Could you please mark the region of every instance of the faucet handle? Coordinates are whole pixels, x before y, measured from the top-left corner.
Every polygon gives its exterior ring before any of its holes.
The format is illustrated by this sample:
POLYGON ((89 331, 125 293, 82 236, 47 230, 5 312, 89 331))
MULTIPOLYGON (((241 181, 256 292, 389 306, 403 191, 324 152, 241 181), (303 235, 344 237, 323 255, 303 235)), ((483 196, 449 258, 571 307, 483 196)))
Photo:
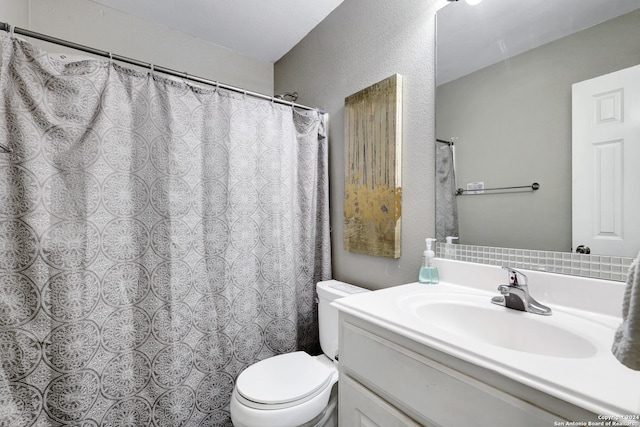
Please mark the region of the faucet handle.
POLYGON ((527 286, 527 279, 526 275, 519 271, 510 267, 504 266, 502 268, 508 271, 509 277, 509 286, 527 286))

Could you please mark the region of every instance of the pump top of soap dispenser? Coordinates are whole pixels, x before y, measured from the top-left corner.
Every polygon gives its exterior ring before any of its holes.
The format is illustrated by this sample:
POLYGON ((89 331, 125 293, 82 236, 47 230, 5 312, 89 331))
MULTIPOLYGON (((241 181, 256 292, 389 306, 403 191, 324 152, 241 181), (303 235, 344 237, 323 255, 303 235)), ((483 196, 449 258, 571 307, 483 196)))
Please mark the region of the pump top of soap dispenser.
POLYGON ((459 237, 451 236, 447 236, 446 238, 445 251, 445 258, 450 259, 455 259, 456 257, 456 249, 454 243, 453 245, 453 240, 458 238, 459 237))
POLYGON ((438 239, 432 238, 427 238, 425 239, 426 245, 426 249, 423 254, 427 259, 431 259, 435 257, 435 253, 432 249, 432 242, 434 242, 438 239))

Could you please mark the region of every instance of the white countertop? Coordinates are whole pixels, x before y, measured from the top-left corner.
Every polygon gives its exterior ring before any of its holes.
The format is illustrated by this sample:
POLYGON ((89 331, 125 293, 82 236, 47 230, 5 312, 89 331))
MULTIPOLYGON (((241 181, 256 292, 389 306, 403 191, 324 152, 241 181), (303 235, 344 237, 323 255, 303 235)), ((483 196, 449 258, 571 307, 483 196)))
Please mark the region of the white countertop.
MULTIPOLYGON (((485 286, 471 287, 442 281, 438 285, 408 284, 342 298, 332 303, 336 308, 417 342, 476 365, 493 371, 597 414, 608 415, 631 415, 640 413, 640 372, 626 368, 615 359, 610 350, 615 330, 622 319, 609 313, 595 312, 573 307, 557 304, 539 297, 535 290, 536 286, 530 281, 529 285, 532 296, 553 309, 552 316, 542 316, 504 308, 490 303, 491 296, 499 295, 497 291, 488 291, 485 286), (417 321, 411 307, 410 300, 423 300, 431 294, 433 299, 442 293, 482 301, 486 297, 486 303, 490 310, 506 310, 505 328, 509 327, 509 315, 522 316, 538 316, 535 321, 545 322, 551 326, 558 325, 595 343, 596 350, 587 357, 578 358, 528 353, 485 343, 480 339, 464 339, 458 335, 449 333, 446 326, 417 321)), ((589 283, 579 291, 583 299, 588 299, 589 289, 589 283)), ((619 298, 620 284, 614 284, 614 298, 619 298)), ((603 303, 604 307, 616 305, 617 301, 613 303, 603 303)), ((458 261, 456 269, 465 268, 458 261)), ((566 294, 561 300, 571 301, 566 294)), ((562 291, 554 289, 555 296, 562 291)), ((592 281, 591 285, 603 286, 592 281)), ((527 331, 517 331, 523 335, 527 331)))

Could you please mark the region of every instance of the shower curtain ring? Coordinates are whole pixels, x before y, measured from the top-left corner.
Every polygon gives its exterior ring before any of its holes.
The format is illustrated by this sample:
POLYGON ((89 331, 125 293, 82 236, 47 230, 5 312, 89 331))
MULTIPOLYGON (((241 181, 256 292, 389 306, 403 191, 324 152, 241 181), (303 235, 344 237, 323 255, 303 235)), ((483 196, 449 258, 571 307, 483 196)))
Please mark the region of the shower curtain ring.
POLYGON ((9 31, 10 37, 14 38, 14 30, 15 26, 13 25, 9 25, 9 31))

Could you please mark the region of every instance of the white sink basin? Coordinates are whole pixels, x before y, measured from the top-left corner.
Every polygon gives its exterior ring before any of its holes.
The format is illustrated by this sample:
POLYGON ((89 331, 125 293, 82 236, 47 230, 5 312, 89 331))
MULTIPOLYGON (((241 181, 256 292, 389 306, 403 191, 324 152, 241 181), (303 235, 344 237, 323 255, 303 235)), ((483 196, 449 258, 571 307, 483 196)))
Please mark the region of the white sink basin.
MULTIPOLYGON (((483 296, 464 294, 448 294, 430 293, 399 302, 403 309, 432 332, 462 343, 471 341, 525 353, 551 357, 580 359, 594 356, 599 352, 595 342, 571 330, 574 323, 592 323, 585 319, 563 313, 555 313, 550 316, 544 316, 515 310, 491 304, 489 298, 483 296)), ((584 328, 573 328, 579 331, 584 328)))

